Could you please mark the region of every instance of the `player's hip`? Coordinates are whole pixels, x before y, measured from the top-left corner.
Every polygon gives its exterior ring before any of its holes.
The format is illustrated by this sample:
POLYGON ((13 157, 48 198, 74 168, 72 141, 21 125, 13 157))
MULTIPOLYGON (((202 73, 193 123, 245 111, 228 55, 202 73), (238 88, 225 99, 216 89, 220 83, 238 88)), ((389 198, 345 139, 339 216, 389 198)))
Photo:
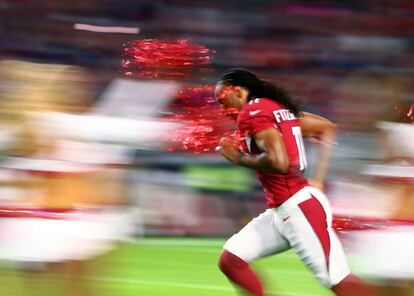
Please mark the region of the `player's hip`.
POLYGON ((305 186, 290 197, 280 205, 271 209, 273 212, 283 219, 299 209, 302 212, 311 211, 313 215, 320 214, 325 215, 327 220, 332 220, 332 214, 328 199, 323 192, 316 188, 311 186, 305 186))

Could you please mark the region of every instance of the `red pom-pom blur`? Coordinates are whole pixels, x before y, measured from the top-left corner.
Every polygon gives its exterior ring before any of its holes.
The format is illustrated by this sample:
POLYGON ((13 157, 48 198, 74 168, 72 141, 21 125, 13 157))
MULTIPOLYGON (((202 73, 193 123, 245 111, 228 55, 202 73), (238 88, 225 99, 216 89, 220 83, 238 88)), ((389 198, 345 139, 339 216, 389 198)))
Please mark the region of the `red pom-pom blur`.
POLYGON ((212 56, 214 51, 209 49, 202 45, 192 43, 185 39, 174 41, 151 39, 130 41, 124 44, 121 66, 122 73, 127 76, 141 78, 168 79, 175 79, 184 78, 190 74, 203 72, 208 70, 206 66, 211 64, 212 56))
POLYGON ((234 121, 224 115, 221 108, 214 98, 214 85, 198 85, 181 90, 174 101, 170 106, 171 114, 167 115, 167 118, 177 120, 183 124, 173 132, 167 142, 172 143, 166 148, 170 151, 187 151, 197 153, 213 152, 224 133, 234 129, 234 121))

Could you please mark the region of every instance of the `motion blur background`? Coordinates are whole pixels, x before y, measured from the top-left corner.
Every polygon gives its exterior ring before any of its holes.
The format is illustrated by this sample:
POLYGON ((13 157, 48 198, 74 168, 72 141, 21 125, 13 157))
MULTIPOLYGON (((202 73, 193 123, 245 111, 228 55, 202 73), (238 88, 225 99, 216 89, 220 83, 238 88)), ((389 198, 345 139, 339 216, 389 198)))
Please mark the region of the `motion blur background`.
MULTIPOLYGON (((414 2, 407 0, 381 1, 282 1, 260 0, 203 1, 77 0, 0 0, 0 198, 3 216, 20 209, 34 211, 30 219, 40 219, 36 209, 54 209, 52 220, 57 212, 81 208, 115 215, 119 225, 109 236, 111 240, 120 237, 131 240, 135 237, 168 236, 226 237, 236 231, 265 208, 262 191, 252 171, 230 165, 212 149, 218 134, 229 127, 210 120, 212 138, 206 151, 190 145, 201 117, 184 118, 176 115, 188 112, 188 106, 200 109, 200 100, 214 107, 212 86, 224 71, 233 67, 244 67, 269 80, 279 81, 305 104, 305 110, 325 116, 337 124, 337 141, 326 186, 337 217, 361 219, 412 219, 412 211, 401 212, 400 201, 395 202, 396 187, 377 180, 366 165, 383 162, 387 148, 378 128, 379 121, 403 122, 413 101, 414 45, 414 2), (181 76, 152 78, 126 75, 121 66, 123 47, 126 42, 143 39, 184 40, 211 49, 211 63, 201 70, 191 67, 181 76), (189 91, 183 100, 182 92, 194 87, 199 91, 189 91), (189 138, 175 136, 178 130, 189 138), (183 146, 183 139, 191 142, 183 146), (201 96, 199 90, 206 87, 201 96)), ((319 143, 308 141, 306 145, 311 166, 305 174, 312 176, 312 166, 319 143)), ((30 257, 5 250, 3 258, 20 261, 43 261, 30 257)), ((353 220, 338 220, 338 230, 353 224, 353 220)), ((12 231, 2 228, 2 236, 7 238, 12 231)), ((153 291, 141 295, 158 295, 153 291)), ((404 135, 412 135, 412 129, 404 135)))

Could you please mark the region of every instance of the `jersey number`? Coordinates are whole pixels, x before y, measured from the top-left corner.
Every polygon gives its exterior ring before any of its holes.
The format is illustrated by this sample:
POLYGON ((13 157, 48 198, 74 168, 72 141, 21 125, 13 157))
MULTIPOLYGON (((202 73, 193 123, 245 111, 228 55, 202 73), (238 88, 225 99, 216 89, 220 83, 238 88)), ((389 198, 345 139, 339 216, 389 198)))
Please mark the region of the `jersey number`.
POLYGON ((292 128, 292 132, 295 138, 296 143, 299 156, 300 168, 300 170, 304 170, 307 166, 307 163, 305 151, 303 142, 303 138, 301 133, 301 129, 300 126, 295 126, 293 127, 292 128))

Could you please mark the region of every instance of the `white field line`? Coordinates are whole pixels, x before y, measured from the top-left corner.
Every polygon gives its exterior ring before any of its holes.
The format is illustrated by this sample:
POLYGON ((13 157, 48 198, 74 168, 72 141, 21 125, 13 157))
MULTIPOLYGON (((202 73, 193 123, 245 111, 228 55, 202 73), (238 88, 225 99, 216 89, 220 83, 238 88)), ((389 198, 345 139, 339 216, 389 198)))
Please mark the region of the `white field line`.
POLYGON ((150 238, 146 238, 142 239, 138 238, 136 239, 132 239, 131 242, 135 244, 141 245, 160 246, 190 246, 194 247, 195 246, 204 247, 208 246, 215 247, 219 247, 224 246, 225 240, 213 239, 182 239, 180 238, 176 239, 150 238))
MULTIPOLYGON (((170 262, 164 261, 158 261, 151 259, 145 259, 139 258, 133 257, 135 258, 121 259, 122 258, 111 260, 111 262, 133 262, 138 264, 142 263, 146 264, 148 263, 152 265, 158 266, 175 267, 180 267, 184 268, 189 267, 197 269, 199 267, 205 270, 207 267, 196 262, 192 263, 185 262, 187 263, 171 261, 170 262)), ((290 276, 299 277, 308 277, 310 276, 309 272, 305 271, 299 271, 291 269, 273 268, 267 268, 269 267, 263 269, 267 271, 282 277, 290 276)), ((213 261, 212 265, 207 266, 211 269, 217 269, 218 274, 219 273, 217 264, 216 266, 213 261)))
MULTIPOLYGON (((175 247, 222 247, 226 243, 222 240, 215 240, 193 239, 163 239, 151 238, 139 239, 131 239, 129 242, 140 246, 147 247, 145 246, 154 247, 162 247, 168 249, 172 251, 178 251, 182 252, 182 250, 175 249, 175 247)), ((215 250, 196 248, 187 251, 206 253, 219 253, 221 250, 215 250)), ((296 253, 290 252, 286 252, 279 255, 288 258, 297 257, 296 253)))
MULTIPOLYGON (((219 255, 221 251, 221 249, 212 249, 203 247, 197 248, 199 247, 193 247, 189 246, 184 250, 180 248, 177 247, 179 246, 171 246, 165 245, 163 246, 159 245, 155 245, 153 246, 149 244, 141 245, 143 247, 149 247, 152 249, 156 248, 156 249, 169 251, 170 252, 185 252, 206 253, 215 254, 219 255)), ((297 255, 293 252, 288 251, 280 254, 276 254, 272 256, 278 256, 278 258, 283 258, 281 257, 288 259, 297 258, 297 255)))
MULTIPOLYGON (((148 285, 161 286, 182 288, 197 289, 209 290, 220 291, 227 291, 232 292, 236 290, 234 288, 214 285, 208 285, 192 284, 175 282, 161 281, 157 281, 137 279, 118 278, 106 277, 88 277, 88 279, 99 282, 120 283, 125 284, 148 285)), ((284 292, 284 293, 273 291, 267 291, 267 295, 288 296, 321 296, 316 294, 303 294, 284 292)))
POLYGON ((165 246, 153 246, 147 245, 141 247, 148 247, 152 249, 163 250, 163 251, 174 252, 179 252, 183 253, 183 252, 187 253, 190 252, 197 253, 201 253, 216 254, 217 256, 218 257, 221 251, 220 249, 197 248, 189 248, 181 249, 183 248, 178 248, 175 246, 169 246, 171 247, 165 246))

